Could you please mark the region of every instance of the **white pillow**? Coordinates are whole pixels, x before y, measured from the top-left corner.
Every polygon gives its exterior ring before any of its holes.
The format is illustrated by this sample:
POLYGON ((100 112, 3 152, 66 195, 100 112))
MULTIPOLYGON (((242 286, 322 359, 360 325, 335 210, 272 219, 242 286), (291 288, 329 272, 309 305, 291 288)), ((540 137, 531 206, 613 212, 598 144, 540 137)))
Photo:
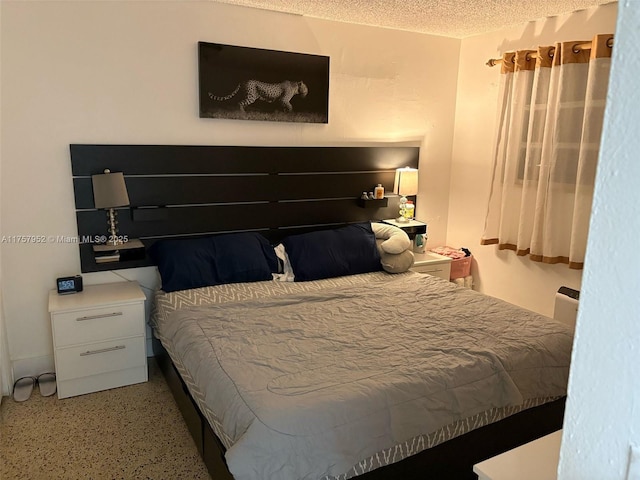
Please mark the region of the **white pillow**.
POLYGON ((284 245, 280 243, 274 249, 276 255, 283 263, 283 273, 273 273, 273 280, 291 282, 295 281, 295 275, 292 268, 288 255, 286 252, 284 245))
POLYGON ((381 245, 382 250, 387 253, 394 254, 400 254, 411 247, 411 241, 406 233, 401 229, 395 226, 383 223, 372 222, 371 225, 376 238, 385 240, 381 245))

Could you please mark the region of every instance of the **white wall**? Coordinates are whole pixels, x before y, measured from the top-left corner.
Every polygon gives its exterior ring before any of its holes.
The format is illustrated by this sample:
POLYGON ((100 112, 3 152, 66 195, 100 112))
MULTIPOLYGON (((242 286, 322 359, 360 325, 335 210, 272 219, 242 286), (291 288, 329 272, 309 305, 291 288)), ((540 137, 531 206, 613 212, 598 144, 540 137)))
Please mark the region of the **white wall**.
POLYGON ((561 285, 580 289, 581 271, 570 270, 564 265, 549 265, 533 262, 510 251, 498 251, 496 246, 480 246, 490 187, 499 80, 499 67, 488 68, 484 63, 490 58, 500 58, 503 52, 535 47, 565 40, 591 40, 594 34, 614 32, 617 8, 615 3, 575 13, 528 23, 523 25, 463 39, 461 49, 456 110, 456 121, 451 176, 447 243, 452 246, 462 246, 470 248, 475 258, 473 270, 475 288, 485 293, 546 315, 552 316, 555 293, 561 285))
MULTIPOLYGON (((208 2, 192 2, 32 1, 28 2, 1 2, 2 93, 1 118, 1 199, 2 235, 77 235, 69 154, 69 143, 195 144, 250 145, 363 145, 375 142, 411 142, 422 147, 418 217, 429 222, 431 244, 444 244, 447 219, 449 175, 460 40, 327 21, 208 2), (329 125, 323 125, 198 119, 197 42, 200 41, 327 55, 331 56, 329 125)), ((2 248, 5 309, 11 357, 16 375, 32 374, 52 367, 51 335, 46 300, 56 277, 78 273, 80 266, 76 245, 48 243, 43 244, 3 243, 2 248)), ((154 268, 118 272, 153 288, 156 281, 154 268)), ((84 276, 87 283, 120 280, 116 275, 105 273, 84 276)))
POLYGON ((640 3, 628 0, 621 3, 612 62, 612 72, 595 191, 586 259, 588 267, 585 272, 575 340, 559 472, 559 479, 640 480, 640 382, 638 378, 640 359, 640 263, 635 253, 640 235, 640 191, 637 186, 640 175, 639 151, 640 99, 637 80, 640 75, 640 3), (635 445, 637 451, 633 474, 627 472, 630 445, 635 445))

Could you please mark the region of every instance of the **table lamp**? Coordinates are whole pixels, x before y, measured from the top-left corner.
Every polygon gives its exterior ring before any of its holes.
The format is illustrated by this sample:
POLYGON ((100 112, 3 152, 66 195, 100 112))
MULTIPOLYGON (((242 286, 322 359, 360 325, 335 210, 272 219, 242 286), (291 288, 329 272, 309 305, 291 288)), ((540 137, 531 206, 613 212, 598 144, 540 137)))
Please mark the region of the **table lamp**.
POLYGON ((409 221, 407 217, 407 196, 417 195, 418 191, 418 170, 410 167, 396 169, 396 172, 394 184, 394 193, 395 193, 401 196, 399 204, 399 208, 400 216, 397 220, 398 222, 405 223, 409 221))
POLYGON ((113 208, 130 205, 124 177, 121 171, 112 173, 109 169, 105 169, 103 174, 92 175, 92 180, 94 200, 95 207, 99 209, 108 209, 107 216, 109 228, 109 236, 106 243, 113 246, 121 245, 124 242, 118 238, 117 220, 116 219, 117 213, 113 208))

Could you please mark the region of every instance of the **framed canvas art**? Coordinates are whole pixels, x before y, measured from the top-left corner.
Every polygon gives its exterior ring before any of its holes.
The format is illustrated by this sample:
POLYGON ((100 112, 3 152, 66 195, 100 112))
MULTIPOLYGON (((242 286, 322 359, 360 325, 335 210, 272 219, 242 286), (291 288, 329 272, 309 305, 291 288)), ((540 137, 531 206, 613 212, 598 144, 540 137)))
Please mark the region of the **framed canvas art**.
POLYGON ((329 57, 317 55, 199 42, 199 101, 201 118, 217 118, 251 120, 317 123, 328 123, 329 77, 329 57))

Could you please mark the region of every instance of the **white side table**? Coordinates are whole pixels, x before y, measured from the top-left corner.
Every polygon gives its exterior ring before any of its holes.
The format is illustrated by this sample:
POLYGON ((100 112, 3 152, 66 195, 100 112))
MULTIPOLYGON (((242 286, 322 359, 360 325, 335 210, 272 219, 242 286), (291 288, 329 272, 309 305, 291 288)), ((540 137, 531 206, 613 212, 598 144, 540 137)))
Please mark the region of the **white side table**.
POLYGON ((136 282, 120 282, 108 284, 86 286, 83 292, 60 296, 55 289, 49 293, 49 311, 51 316, 58 399, 147 381, 148 377, 146 355, 144 294, 136 282))
POLYGON ((417 253, 414 252, 415 261, 411 270, 416 272, 436 276, 448 280, 450 279, 451 264, 452 258, 438 254, 433 252, 417 253))
POLYGON ((538 439, 474 465, 473 471, 479 476, 479 480, 556 480, 562 434, 562 429, 553 433, 538 439))

